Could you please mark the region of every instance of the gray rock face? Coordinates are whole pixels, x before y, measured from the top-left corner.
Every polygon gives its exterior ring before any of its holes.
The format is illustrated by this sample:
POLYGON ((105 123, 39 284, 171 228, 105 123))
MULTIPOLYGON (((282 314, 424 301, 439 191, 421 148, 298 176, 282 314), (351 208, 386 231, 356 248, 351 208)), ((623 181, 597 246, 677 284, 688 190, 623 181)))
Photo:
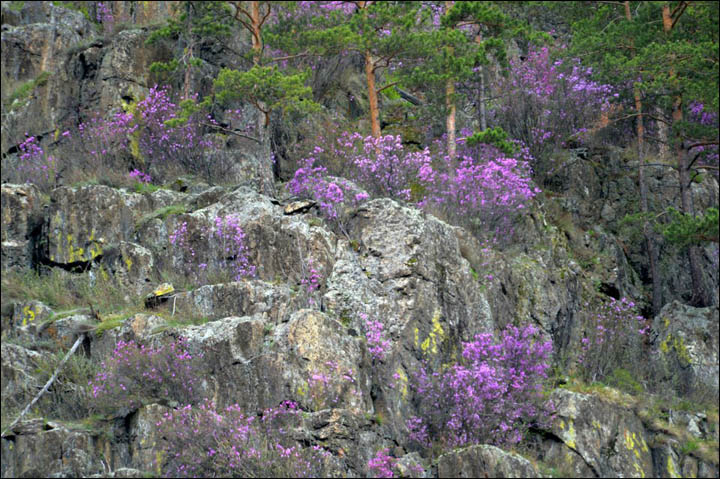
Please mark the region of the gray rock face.
POLYGON ((665 379, 674 384, 680 394, 686 394, 696 390, 711 396, 718 394, 718 369, 719 321, 717 308, 695 308, 675 301, 664 307, 654 320, 652 327, 653 352, 655 357, 664 367, 665 379))
POLYGON ((2 438, 2 477, 80 477, 103 472, 104 468, 96 439, 88 433, 71 430, 58 423, 36 420, 19 424, 19 429, 26 428, 23 432, 12 436, 2 438))
MULTIPOLYGON (((649 477, 654 475, 652 454, 648 445, 649 438, 641 421, 631 410, 621 407, 618 403, 607 401, 595 396, 586 395, 562 389, 556 389, 551 396, 557 410, 557 419, 551 431, 572 451, 578 455, 596 477, 649 477)), ((574 469, 582 473, 589 472, 581 465, 573 465, 574 469)), ((559 460, 563 460, 561 455, 557 455, 559 460)))
POLYGON ((68 265, 79 262, 91 261, 103 254, 103 248, 111 244, 130 240, 134 232, 136 215, 141 213, 133 199, 141 200, 141 195, 126 194, 106 186, 97 185, 77 188, 63 187, 53 190, 51 197, 51 204, 44 224, 46 244, 42 255, 53 263, 68 265))
POLYGON ((439 477, 466 478, 477 478, 481 477, 496 478, 536 478, 542 476, 532 463, 520 455, 508 452, 491 445, 475 445, 441 455, 438 459, 437 472, 439 477))
POLYGON ((42 208, 40 195, 38 189, 32 185, 24 185, 2 184, 0 195, 1 200, 2 270, 29 268, 32 266, 34 244, 33 231, 42 223, 42 208))

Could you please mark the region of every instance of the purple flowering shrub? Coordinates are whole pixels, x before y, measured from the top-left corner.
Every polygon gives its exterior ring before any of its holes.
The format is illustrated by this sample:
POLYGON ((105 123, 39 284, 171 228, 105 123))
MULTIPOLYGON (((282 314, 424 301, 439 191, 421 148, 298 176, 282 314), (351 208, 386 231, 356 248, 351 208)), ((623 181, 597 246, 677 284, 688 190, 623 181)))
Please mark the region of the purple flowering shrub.
POLYGON ((593 307, 588 304, 585 305, 590 311, 590 317, 581 342, 581 350, 578 360, 579 371, 582 378, 589 382, 603 380, 613 373, 615 369, 620 368, 632 371, 638 371, 643 364, 647 364, 646 349, 644 345, 650 329, 650 321, 637 313, 636 303, 624 297, 619 300, 612 298, 593 307))
POLYGON ((133 341, 119 341, 114 349, 113 353, 107 360, 102 362, 100 372, 89 383, 92 395, 99 409, 115 409, 119 407, 139 408, 144 402, 156 402, 160 400, 172 400, 182 404, 197 403, 202 397, 198 378, 203 376, 199 373, 199 366, 196 359, 187 351, 183 338, 166 345, 161 345, 156 347, 139 344, 133 341))
POLYGON ((303 277, 301 280, 301 285, 305 287, 308 299, 308 304, 312 306, 316 305, 315 292, 320 289, 323 278, 319 270, 315 266, 313 257, 308 257, 307 264, 303 264, 303 277))
POLYGON ((174 103, 169 88, 153 86, 144 99, 126 106, 126 111, 114 115, 107 119, 96 116, 78 126, 80 145, 90 156, 93 169, 101 164, 111 168, 121 167, 131 160, 145 172, 160 180, 177 171, 202 175, 209 183, 221 177, 229 165, 219 159, 220 142, 213 136, 206 134, 206 124, 214 124, 214 119, 203 115, 200 110, 187 114, 182 104, 174 103))
POLYGON ((212 155, 207 155, 219 147, 212 138, 206 135, 202 122, 208 119, 202 117, 201 111, 191 114, 181 122, 179 117, 184 116, 181 106, 171 100, 169 88, 154 86, 145 98, 137 103, 134 116, 135 122, 141 126, 137 139, 140 155, 148 171, 153 168, 159 174, 174 166, 179 166, 185 171, 209 175, 208 181, 212 181, 212 170, 204 163, 212 160, 212 155))
POLYGON ((194 277, 202 281, 207 279, 209 275, 228 273, 235 282, 247 277, 254 277, 256 273, 256 268, 251 262, 249 256, 249 250, 246 244, 246 235, 240 224, 239 218, 232 215, 215 217, 212 227, 205 227, 189 224, 186 220, 181 223, 170 233, 168 240, 176 253, 173 257, 174 265, 183 271, 190 277, 194 277), (194 245, 204 245, 211 243, 216 247, 204 248, 200 251, 196 251, 194 245), (209 257, 211 250, 219 253, 218 257, 209 257))
POLYGON ((465 146, 464 141, 459 142, 459 155, 452 159, 443 152, 442 142, 437 142, 433 150, 426 148, 421 151, 407 151, 400 136, 364 137, 358 133, 337 133, 332 130, 319 138, 319 144, 306 151, 298 169, 286 188, 297 197, 313 198, 318 204, 321 212, 328 219, 337 220, 344 201, 351 199, 356 204, 368 199, 367 193, 359 193, 350 198, 349 189, 341 180, 329 178, 330 173, 345 175, 375 195, 416 202, 420 206, 455 222, 466 223, 477 231, 492 231, 495 236, 507 237, 515 217, 539 191, 531 182, 530 154, 527 148, 519 148, 518 158, 512 158, 487 145, 470 148, 465 146), (338 165, 338 158, 342 158, 343 166, 338 165))
POLYGON ((331 454, 320 446, 301 446, 292 439, 292 429, 299 426, 302 418, 296 402, 285 401, 278 407, 267 409, 259 416, 246 414, 236 404, 219 410, 210 400, 197 407, 188 406, 167 412, 157 424, 161 436, 165 439, 162 452, 159 456, 157 465, 164 477, 322 477, 326 460, 331 454))
POLYGON ((391 341, 385 338, 384 324, 380 321, 372 320, 368 319, 368 315, 364 313, 360 313, 359 316, 364 321, 365 335, 368 349, 374 361, 383 361, 391 346, 391 341))
POLYGON ((375 456, 370 459, 367 465, 369 474, 373 477, 378 478, 391 478, 395 477, 393 470, 396 467, 397 459, 388 455, 389 450, 386 448, 376 452, 375 456))
MULTIPOLYGON (((313 155, 300 161, 300 166, 296 171, 292 180, 287 184, 287 188, 292 194, 301 198, 309 198, 316 202, 322 215, 330 221, 340 221, 343 205, 348 198, 355 205, 369 198, 365 192, 350 195, 352 188, 343 178, 328 178, 328 169, 321 165, 316 164, 317 159, 313 155)), ((315 153, 324 153, 323 148, 315 147, 315 153)))
POLYGON ((137 169, 133 169, 128 175, 128 176, 136 181, 141 184, 150 184, 152 181, 152 177, 149 175, 137 169))
POLYGON ((490 233, 491 237, 510 237, 514 219, 540 190, 534 186, 531 180, 532 170, 527 160, 508 157, 491 146, 483 145, 474 153, 463 149, 454 160, 445 155, 433 163, 424 165, 418 174, 418 183, 422 186, 424 195, 419 204, 423 207, 432 211, 440 211, 443 216, 457 223, 462 223, 477 232, 490 233))
POLYGON ((369 477, 382 478, 405 477, 425 477, 425 470, 421 465, 416 463, 410 464, 404 470, 399 467, 398 460, 389 455, 389 449, 385 448, 377 451, 375 455, 368 461, 367 468, 369 477))
POLYGON ((77 128, 78 132, 74 137, 77 148, 84 150, 88 155, 86 168, 95 169, 104 166, 108 168, 121 168, 130 157, 130 137, 140 128, 135 122, 131 113, 120 112, 105 120, 97 115, 79 124, 77 128))
POLYGON ((312 407, 317 411, 328 408, 338 407, 343 397, 349 392, 351 398, 361 398, 361 393, 357 386, 357 381, 355 376, 355 372, 351 369, 345 369, 338 363, 334 361, 328 361, 323 364, 324 368, 316 369, 311 372, 307 382, 309 397, 312 403, 312 407))
POLYGON ((437 440, 451 447, 477 443, 488 443, 498 445, 518 444, 529 427, 548 421, 552 407, 543 400, 542 384, 547 375, 549 354, 552 348, 551 342, 540 342, 534 338, 538 331, 534 326, 530 325, 520 329, 509 325, 496 342, 492 334, 477 334, 471 342, 463 343, 462 358, 457 363, 438 372, 431 372, 425 366, 416 372, 412 386, 419 399, 418 409, 421 416, 410 419, 407 425, 410 437, 423 446, 437 440))
POLYGON ((19 151, 17 164, 13 171, 14 180, 21 182, 34 184, 44 191, 51 189, 54 186, 59 168, 58 160, 53 155, 47 154, 45 150, 39 143, 38 139, 34 136, 28 136, 26 132, 26 138, 18 146, 19 151))
POLYGON ((539 158, 572 137, 581 141, 599 119, 601 112, 609 108, 611 99, 618 96, 610 85, 598 83, 592 79, 592 69, 581 65, 579 59, 552 61, 550 50, 546 47, 529 51, 525 60, 510 60, 511 73, 501 81, 497 89, 504 94, 498 106, 491 112, 493 123, 500 126, 513 137, 525 143, 535 157, 539 158))

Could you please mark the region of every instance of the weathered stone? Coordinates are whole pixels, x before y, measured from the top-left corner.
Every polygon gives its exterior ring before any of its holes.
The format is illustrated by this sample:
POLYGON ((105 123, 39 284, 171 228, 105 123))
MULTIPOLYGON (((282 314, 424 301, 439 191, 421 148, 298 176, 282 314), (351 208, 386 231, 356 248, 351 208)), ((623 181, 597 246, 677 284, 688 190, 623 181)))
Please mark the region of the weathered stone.
POLYGON ((17 434, 12 437, 2 437, 2 477, 80 477, 101 473, 106 470, 102 464, 100 451, 96 449, 97 442, 92 435, 84 432, 72 431, 57 423, 41 421, 41 428, 32 432, 17 434))
POLYGON ((577 452, 597 477, 650 477, 654 474, 652 454, 648 446, 646 431, 640 419, 630 410, 620 404, 602 399, 596 396, 577 393, 563 389, 555 389, 550 397, 556 408, 557 418, 552 427, 552 433, 556 436, 571 450, 577 452))
POLYGON ((36 375, 37 363, 48 354, 40 353, 19 345, 9 343, 3 339, 1 347, 1 355, 2 393, 3 407, 19 412, 34 396, 42 385, 36 375))
POLYGON ((310 200, 304 200, 300 201, 295 201, 288 204, 284 208, 284 214, 289 215, 308 212, 315 204, 315 202, 310 200))
POLYGON ((166 304, 166 308, 170 311, 174 310, 176 315, 217 319, 230 316, 249 316, 260 313, 266 315, 267 319, 276 324, 283 321, 287 321, 289 314, 298 306, 292 307, 299 302, 292 299, 292 292, 286 285, 276 285, 258 280, 246 280, 244 281, 202 286, 190 292, 178 293, 166 304))
POLYGON ((33 261, 34 235, 36 230, 42 222, 41 198, 38 189, 34 186, 29 184, 23 185, 3 184, 0 193, 1 203, 2 267, 2 271, 13 269, 31 268, 33 261))
POLYGON ((696 308, 674 301, 662 309, 653 322, 651 337, 653 344, 655 358, 664 366, 666 377, 661 379, 670 382, 680 395, 695 391, 706 392, 717 397, 718 391, 718 373, 719 318, 717 307, 705 308, 696 308))
POLYGON ((515 453, 507 452, 492 445, 476 445, 443 454, 437 459, 437 472, 439 477, 470 478, 486 477, 495 478, 529 478, 542 477, 538 470, 530 461, 515 453))
POLYGON ((139 202, 144 201, 142 195, 127 193, 102 185, 95 185, 77 188, 63 187, 55 189, 51 196, 51 203, 44 223, 44 239, 47 243, 42 253, 43 257, 53 263, 68 265, 91 261, 101 256, 107 246, 125 241, 129 241, 133 238, 136 218, 144 212, 139 206, 139 202))
POLYGON ((14 304, 13 309, 12 322, 14 327, 36 326, 50 319, 54 314, 53 310, 43 303, 39 301, 26 301, 28 302, 16 303, 14 304))
POLYGON ((56 320, 46 324, 38 328, 39 338, 51 342, 58 351, 65 351, 69 350, 80 335, 92 330, 96 323, 94 319, 86 315, 74 315, 68 317, 56 320))

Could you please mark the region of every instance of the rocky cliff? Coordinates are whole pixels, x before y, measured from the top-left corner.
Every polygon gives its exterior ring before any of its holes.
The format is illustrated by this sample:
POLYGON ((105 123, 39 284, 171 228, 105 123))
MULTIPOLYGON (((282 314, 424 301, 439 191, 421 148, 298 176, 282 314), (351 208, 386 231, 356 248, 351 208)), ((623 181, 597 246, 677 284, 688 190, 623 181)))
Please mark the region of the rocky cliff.
MULTIPOLYGON (((226 149, 236 166, 220 187, 186 179, 136 191, 117 186, 63 182, 46 192, 31 184, 2 183, 2 477, 138 476, 166 474, 165 437, 159 427, 167 413, 181 406, 176 400, 139 401, 108 412, 95 402, 86 385, 117 353, 119 343, 166 349, 180 338, 196 360, 198 390, 220 410, 234 405, 252 416, 291 400, 301 412, 290 434, 294 443, 324 451, 323 475, 367 476, 378 451, 386 450, 396 473, 416 477, 718 477, 718 295, 717 246, 703 249, 703 275, 713 297, 713 307, 688 307, 691 280, 681 251, 662 251, 664 309, 649 320, 647 336, 633 357, 645 358, 648 368, 619 367, 602 382, 582 381, 578 360, 594 317, 587 305, 598 299, 631 297, 646 306, 649 286, 639 245, 623 241, 618 222, 638 199, 635 179, 619 173, 633 164, 622 149, 604 148, 556 153, 566 166, 550 177, 517 225, 513 243, 496 247, 411 205, 385 198, 344 205, 338 220, 327 220, 313 201, 300 201, 284 191, 261 147, 240 142, 226 149), (407 421, 421 413, 423 399, 412 381, 422 367, 440 373, 457 360, 464 344, 485 332, 498 336, 508 325, 536 325, 539 341, 552 341, 551 369, 544 388, 555 409, 551 421, 531 427, 522 442, 503 448, 488 444, 422 447, 412 440, 407 421), (228 243, 213 234, 220 218, 230 218, 242 229, 245 258, 255 274, 240 277, 227 269, 240 253, 228 253, 228 243), (50 388, 22 420, 8 428, 23 408, 35 397, 78 338, 81 344, 50 388), (383 355, 375 354, 366 318, 382 322, 383 355), (188 231, 181 248, 170 237, 182 228, 188 231)), ((149 63, 169 57, 165 46, 145 46, 149 26, 171 14, 174 2, 120 2, 129 26, 102 37, 82 12, 41 2, 2 2, 2 153, 12 158, 27 131, 51 148, 64 126, 87 119, 92 111, 108 111, 149 91, 149 63)), ((692 185, 694 197, 705 206, 718 206, 718 182, 710 176, 692 185)), ((659 185, 649 187, 661 208, 679 201, 659 185)))

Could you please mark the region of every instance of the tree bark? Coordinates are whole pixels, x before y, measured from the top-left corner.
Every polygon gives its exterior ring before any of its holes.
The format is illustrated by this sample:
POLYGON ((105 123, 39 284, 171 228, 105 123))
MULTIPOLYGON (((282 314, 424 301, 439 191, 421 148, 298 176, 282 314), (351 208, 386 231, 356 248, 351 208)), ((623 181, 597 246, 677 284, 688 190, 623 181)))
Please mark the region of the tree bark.
MULTIPOLYGON (((652 285, 652 306, 653 314, 657 314, 662 307, 662 295, 661 278, 657 264, 658 258, 657 245, 653 237, 647 215, 649 211, 649 206, 647 182, 645 176, 645 162, 646 164, 644 133, 645 133, 642 101, 641 94, 637 86, 633 85, 633 90, 635 109, 637 114, 636 123, 636 130, 638 146, 638 178, 641 201, 641 211, 643 214, 643 233, 652 285)), ((630 8, 629 1, 624 2, 626 21, 632 21, 632 17, 630 8)))
MULTIPOLYGON (((690 169, 688 158, 689 153, 684 147, 677 137, 673 149, 677 159, 681 206, 683 213, 694 216, 690 177, 689 173, 690 169)), ((701 264, 699 251, 697 246, 691 245, 688 249, 688 254, 692 287, 692 296, 691 303, 696 306, 705 306, 709 304, 702 279, 701 264)), ((674 24, 669 4, 665 3, 662 8, 662 14, 663 30, 666 35, 670 34, 674 24)), ((674 99, 673 103, 672 118, 673 124, 677 124, 683 120, 682 97, 679 93, 674 99)), ((671 57, 671 64, 669 74, 669 78, 675 78, 674 70, 671 57)))
POLYGON ((480 95, 478 100, 479 106, 480 126, 480 130, 483 131, 487 129, 487 122, 485 100, 485 90, 484 71, 484 67, 480 65, 479 69, 480 83, 480 95))
POLYGON ((644 122, 641 96, 638 89, 634 87, 634 96, 636 112, 638 113, 636 126, 636 130, 638 138, 638 160, 639 164, 638 169, 639 185, 641 201, 641 211, 643 214, 643 233, 649 264, 649 268, 652 284, 652 306, 653 314, 657 314, 662 307, 662 298, 661 277, 657 265, 658 256, 656 244, 653 237, 647 215, 649 208, 647 182, 645 178, 645 165, 646 161, 644 135, 644 122))
POLYGON ((263 47, 260 27, 260 22, 261 24, 259 1, 251 1, 251 23, 252 29, 251 33, 253 56, 253 64, 258 65, 260 64, 262 48, 263 47))
POLYGON ((447 146, 448 156, 453 160, 456 156, 456 107, 454 99, 455 87, 453 79, 449 78, 446 83, 446 101, 447 115, 446 120, 447 142, 447 146))
POLYGON ((370 51, 365 51, 365 69, 370 111, 371 131, 373 137, 378 139, 381 135, 379 119, 378 97, 375 82, 375 72, 374 63, 370 51))

